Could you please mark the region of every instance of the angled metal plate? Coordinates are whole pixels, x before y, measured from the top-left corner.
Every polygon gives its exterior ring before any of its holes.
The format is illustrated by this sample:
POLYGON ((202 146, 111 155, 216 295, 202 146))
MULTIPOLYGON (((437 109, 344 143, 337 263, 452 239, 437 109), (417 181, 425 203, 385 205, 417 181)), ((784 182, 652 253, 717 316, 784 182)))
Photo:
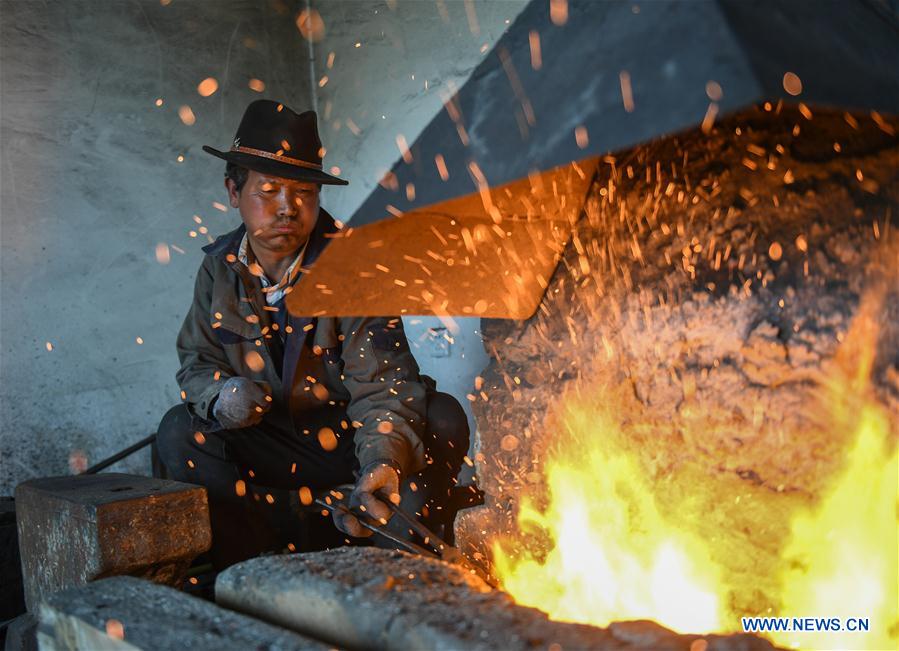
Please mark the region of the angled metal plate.
POLYGON ((340 231, 287 297, 288 308, 293 315, 330 316, 387 316, 391 315, 468 316, 527 319, 535 312, 582 208, 599 159, 593 158, 569 164, 491 189, 482 184, 480 192, 428 206, 386 220, 340 231))

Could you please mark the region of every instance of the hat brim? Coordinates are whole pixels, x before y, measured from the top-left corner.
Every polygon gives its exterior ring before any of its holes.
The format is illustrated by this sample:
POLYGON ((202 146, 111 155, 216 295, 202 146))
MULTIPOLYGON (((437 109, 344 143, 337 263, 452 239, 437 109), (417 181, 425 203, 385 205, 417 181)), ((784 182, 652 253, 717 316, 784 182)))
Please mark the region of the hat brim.
POLYGON ((348 185, 349 182, 316 169, 307 168, 242 152, 223 152, 205 145, 201 148, 206 152, 228 162, 262 173, 280 177, 329 185, 348 185))

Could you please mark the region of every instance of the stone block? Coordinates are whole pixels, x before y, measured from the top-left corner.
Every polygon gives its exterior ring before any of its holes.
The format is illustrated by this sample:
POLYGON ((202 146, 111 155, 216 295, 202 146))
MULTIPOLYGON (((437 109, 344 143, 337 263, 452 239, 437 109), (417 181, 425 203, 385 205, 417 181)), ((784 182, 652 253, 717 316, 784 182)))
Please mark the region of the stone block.
POLYGON ((23 482, 16 489, 17 523, 26 603, 31 612, 41 599, 58 590, 108 576, 125 575, 139 576, 162 584, 179 585, 194 557, 210 548, 211 540, 206 492, 202 487, 161 479, 111 473, 107 474, 42 478, 23 482))
POLYGON ((171 588, 132 577, 111 577, 55 593, 42 601, 38 608, 37 638, 41 651, 180 651, 187 649, 194 651, 326 651, 326 645, 190 596, 171 588))
POLYGON ((531 651, 551 649, 597 649, 694 651, 699 648, 717 651, 771 651, 770 643, 751 635, 681 635, 650 622, 623 623, 606 629, 587 625, 553 621, 537 609, 517 605, 507 593, 495 589, 458 566, 398 551, 346 547, 323 552, 255 558, 233 566, 216 577, 216 603, 341 647, 360 649, 435 651, 531 651))

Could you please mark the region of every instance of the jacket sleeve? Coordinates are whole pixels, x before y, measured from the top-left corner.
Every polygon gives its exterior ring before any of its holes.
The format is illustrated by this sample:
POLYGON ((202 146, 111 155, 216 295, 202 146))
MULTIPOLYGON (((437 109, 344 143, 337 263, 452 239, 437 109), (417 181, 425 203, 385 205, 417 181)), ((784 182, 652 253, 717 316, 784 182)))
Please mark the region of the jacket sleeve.
POLYGON ((426 386, 420 378, 418 366, 410 350, 400 318, 341 318, 341 330, 345 338, 342 346, 343 382, 351 396, 347 411, 356 428, 355 437, 356 455, 362 467, 377 461, 394 464, 405 477, 425 467, 425 454, 423 440, 426 409, 426 386))
POLYGON ((201 265, 196 278, 193 301, 177 338, 177 349, 181 366, 176 375, 182 397, 191 413, 204 421, 215 421, 210 409, 224 381, 236 374, 230 365, 211 321, 211 302, 213 287, 213 280, 210 268, 211 259, 207 256, 201 265))

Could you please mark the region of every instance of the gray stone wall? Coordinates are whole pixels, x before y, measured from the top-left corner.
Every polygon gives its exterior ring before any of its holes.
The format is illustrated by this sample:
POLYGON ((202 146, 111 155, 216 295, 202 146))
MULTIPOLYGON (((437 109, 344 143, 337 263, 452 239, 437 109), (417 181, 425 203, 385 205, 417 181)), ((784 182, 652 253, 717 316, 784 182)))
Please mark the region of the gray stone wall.
MULTIPOLYGON (((178 363, 173 341, 190 302, 202 244, 240 223, 234 210, 218 211, 212 202, 226 203, 222 180, 224 163, 200 151, 203 144, 226 148, 247 102, 260 97, 278 98, 298 108, 310 104, 308 50, 293 21, 302 2, 125 1, 53 3, 5 0, 0 7, 2 154, 0 194, 0 307, 0 494, 9 494, 16 483, 33 476, 68 473, 70 463, 93 463, 154 432, 163 413, 180 399, 174 376, 178 363), (208 76, 218 80, 217 92, 201 98, 196 86, 208 76), (196 121, 189 127, 178 117, 180 106, 190 106, 196 121), (262 94, 248 88, 251 78, 265 82, 262 94), (159 244, 165 253, 158 262, 156 251, 159 244)), ((115 466, 122 471, 148 473, 148 456, 143 452, 115 466)))

